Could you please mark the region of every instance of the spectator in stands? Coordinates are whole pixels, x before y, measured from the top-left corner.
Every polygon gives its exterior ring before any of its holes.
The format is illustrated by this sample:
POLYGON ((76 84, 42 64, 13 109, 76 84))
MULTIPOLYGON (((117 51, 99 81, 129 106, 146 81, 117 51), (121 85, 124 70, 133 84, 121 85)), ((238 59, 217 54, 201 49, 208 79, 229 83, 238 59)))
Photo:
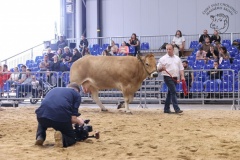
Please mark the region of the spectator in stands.
POLYGON ((69 47, 64 47, 64 54, 62 56, 62 62, 67 63, 65 62, 69 63, 72 59, 73 54, 71 53, 69 47))
POLYGON ((86 36, 82 35, 81 38, 80 44, 79 45, 80 51, 83 57, 84 55, 85 57, 86 52, 88 49, 88 40, 84 37, 86 36))
POLYGON ((27 69, 25 65, 22 65, 21 68, 21 72, 19 74, 18 80, 17 81, 13 83, 13 85, 20 84, 24 81, 26 80, 26 69, 27 69))
POLYGON ((210 42, 210 36, 208 35, 208 31, 206 29, 202 32, 204 33, 200 36, 199 41, 200 44, 204 44, 205 42, 205 38, 207 38, 208 36, 210 42))
POLYGON ((203 50, 203 47, 199 47, 199 49, 196 54, 196 60, 205 60, 205 64, 206 62, 207 57, 206 59, 207 52, 203 50))
POLYGON ((173 103, 173 107, 176 113, 181 113, 184 111, 180 110, 177 99, 176 86, 175 86, 177 82, 177 76, 178 78, 180 73, 181 80, 185 80, 184 73, 184 69, 181 60, 178 56, 174 55, 174 46, 171 44, 167 44, 169 45, 166 45, 167 54, 160 58, 157 65, 157 69, 161 72, 164 78, 164 82, 165 82, 168 88, 168 92, 165 103, 164 109, 164 113, 171 113, 170 108, 171 101, 173 103))
POLYGON ((57 42, 57 47, 62 49, 67 46, 68 46, 68 44, 66 40, 65 41, 63 35, 61 35, 60 34, 59 39, 57 42))
POLYGON ((215 67, 211 68, 211 70, 206 73, 210 76, 210 80, 207 80, 205 83, 204 81, 205 85, 207 81, 211 81, 215 80, 219 85, 221 82, 221 78, 223 73, 220 67, 219 66, 219 62, 218 61, 214 61, 214 66, 215 67))
POLYGON ((16 98, 23 97, 25 97, 27 93, 27 92, 31 92, 32 85, 31 84, 32 80, 31 73, 31 69, 27 69, 26 72, 26 78, 22 83, 17 85, 16 90, 16 98))
POLYGON ((231 63, 231 59, 230 55, 225 46, 221 46, 220 49, 219 62, 219 64, 221 64, 223 60, 229 60, 231 63))
POLYGON ((182 37, 182 32, 179 30, 177 30, 175 35, 172 41, 172 44, 176 46, 180 51, 181 52, 181 56, 184 57, 184 53, 185 39, 183 35, 182 37))
MULTIPOLYGON (((219 62, 218 61, 214 61, 214 67, 209 71, 207 73, 210 78, 210 79, 204 82, 203 85, 205 88, 206 86, 206 84, 210 81, 214 81, 219 85, 220 85, 222 81, 221 80, 223 72, 219 66, 219 62)), ((206 98, 210 98, 210 96, 211 95, 212 95, 211 97, 213 97, 213 95, 214 94, 208 94, 206 98)))
POLYGON ((47 53, 46 55, 45 53, 44 58, 42 62, 41 61, 39 65, 40 71, 45 71, 49 70, 50 64, 50 63, 47 53))
POLYGON ((119 48, 119 53, 123 53, 128 55, 129 53, 129 47, 127 46, 125 41, 124 40, 119 48))
POLYGON ((210 50, 211 42, 210 44, 210 39, 211 38, 207 37, 205 38, 205 42, 202 46, 204 51, 207 52, 210 50))
POLYGON ((129 44, 135 48, 135 51, 134 56, 136 56, 140 51, 140 43, 135 33, 134 32, 129 40, 129 44))
POLYGON ((0 65, 0 97, 1 97, 4 91, 4 87, 3 76, 3 67, 1 63, 0 65))
POLYGON ((112 56, 112 54, 110 54, 108 50, 105 49, 104 51, 103 49, 102 56, 112 56))
POLYGON ((57 54, 56 54, 58 58, 59 61, 62 61, 63 50, 60 48, 57 50, 57 54))
POLYGON ((8 67, 5 63, 3 66, 3 74, 4 72, 3 79, 4 83, 5 82, 10 78, 11 74, 11 73, 8 69, 8 67))
POLYGON ((51 47, 47 48, 47 52, 46 53, 48 56, 49 61, 53 61, 53 57, 55 54, 51 52, 51 48, 49 48, 51 47))
POLYGON ((112 39, 111 41, 111 45, 110 48, 111 46, 110 50, 110 54, 114 55, 118 53, 118 47, 112 39))
POLYGON ((71 61, 68 63, 73 63, 74 62, 80 58, 82 57, 81 54, 77 48, 74 48, 73 51, 73 55, 71 61))
MULTIPOLYGON (((3 92, 4 90, 4 83, 10 78, 11 74, 11 73, 12 72, 8 71, 8 67, 5 63, 3 66, 1 64, 0 68, 1 66, 0 71, 0 91, 3 92)), ((10 91, 10 88, 9 89, 10 91)))
POLYGON ((18 81, 19 75, 20 74, 18 68, 19 67, 14 67, 14 71, 13 72, 8 80, 9 86, 10 86, 14 83, 18 81))
MULTIPOLYGON (((192 68, 188 66, 188 62, 189 61, 185 60, 182 62, 184 69, 184 74, 186 83, 188 90, 189 91, 192 86, 194 80, 194 76, 192 68)), ((191 92, 190 94, 189 92, 189 98, 193 97, 192 96, 191 92)), ((183 94, 182 92, 182 96, 183 98, 183 94)))
POLYGON ((33 98, 37 98, 38 97, 38 93, 39 81, 37 80, 35 75, 32 75, 32 79, 31 83, 32 87, 32 96, 33 98))
POLYGON ((221 48, 221 43, 217 41, 216 43, 215 41, 215 44, 214 49, 218 51, 219 53, 221 48))
MULTIPOLYGON (((55 72, 60 72, 61 70, 61 61, 58 60, 58 56, 56 54, 53 58, 53 62, 50 64, 50 68, 49 71, 53 72, 49 74, 47 78, 47 80, 51 85, 55 86, 57 84, 57 80, 56 77, 57 77, 56 73, 52 73, 55 72)), ((59 79, 59 83, 61 82, 59 79)))
POLYGON ((212 43, 218 42, 221 43, 221 38, 217 30, 214 30, 214 34, 212 35, 210 40, 211 40, 212 43))
POLYGON ((211 60, 218 61, 219 59, 219 53, 216 49, 215 51, 213 44, 212 46, 211 44, 210 49, 208 52, 206 56, 207 60, 213 59, 211 60))

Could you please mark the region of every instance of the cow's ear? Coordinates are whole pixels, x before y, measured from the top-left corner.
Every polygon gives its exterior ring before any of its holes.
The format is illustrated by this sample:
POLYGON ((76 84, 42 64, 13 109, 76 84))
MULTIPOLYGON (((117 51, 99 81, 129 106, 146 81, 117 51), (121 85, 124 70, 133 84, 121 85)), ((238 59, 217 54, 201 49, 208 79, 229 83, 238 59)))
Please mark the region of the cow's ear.
POLYGON ((212 14, 210 17, 213 21, 214 17, 212 14))

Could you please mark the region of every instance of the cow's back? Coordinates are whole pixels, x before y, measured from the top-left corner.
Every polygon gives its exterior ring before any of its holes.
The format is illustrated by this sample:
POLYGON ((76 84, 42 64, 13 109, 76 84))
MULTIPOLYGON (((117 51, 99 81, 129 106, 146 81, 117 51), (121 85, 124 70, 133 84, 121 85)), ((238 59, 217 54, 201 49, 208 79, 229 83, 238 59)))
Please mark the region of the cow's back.
POLYGON ((70 73, 70 81, 72 82, 76 82, 79 84, 81 84, 86 81, 89 81, 95 84, 100 89, 116 88, 120 88, 123 85, 127 85, 135 83, 133 82, 141 81, 145 75, 143 75, 143 71, 141 67, 139 66, 139 62, 137 58, 136 57, 128 56, 84 56, 84 57, 74 62, 71 68, 70 73))

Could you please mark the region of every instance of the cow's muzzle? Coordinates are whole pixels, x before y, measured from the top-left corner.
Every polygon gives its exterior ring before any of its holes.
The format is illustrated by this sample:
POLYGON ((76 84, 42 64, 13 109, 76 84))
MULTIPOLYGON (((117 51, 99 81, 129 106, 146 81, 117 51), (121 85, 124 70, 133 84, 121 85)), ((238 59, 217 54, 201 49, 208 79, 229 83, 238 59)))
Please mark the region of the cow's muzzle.
POLYGON ((158 77, 158 75, 157 71, 154 71, 154 72, 150 74, 151 79, 152 78, 154 78, 158 77))

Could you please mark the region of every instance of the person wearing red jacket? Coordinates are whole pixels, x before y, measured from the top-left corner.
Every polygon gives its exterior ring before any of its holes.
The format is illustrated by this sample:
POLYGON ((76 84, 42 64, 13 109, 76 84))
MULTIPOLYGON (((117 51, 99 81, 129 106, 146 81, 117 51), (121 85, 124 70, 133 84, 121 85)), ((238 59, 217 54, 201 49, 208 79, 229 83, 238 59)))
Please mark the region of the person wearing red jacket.
POLYGON ((4 90, 4 83, 10 78, 11 74, 11 73, 12 72, 8 71, 8 67, 5 63, 3 66, 0 66, 0 91, 3 92, 4 90))

